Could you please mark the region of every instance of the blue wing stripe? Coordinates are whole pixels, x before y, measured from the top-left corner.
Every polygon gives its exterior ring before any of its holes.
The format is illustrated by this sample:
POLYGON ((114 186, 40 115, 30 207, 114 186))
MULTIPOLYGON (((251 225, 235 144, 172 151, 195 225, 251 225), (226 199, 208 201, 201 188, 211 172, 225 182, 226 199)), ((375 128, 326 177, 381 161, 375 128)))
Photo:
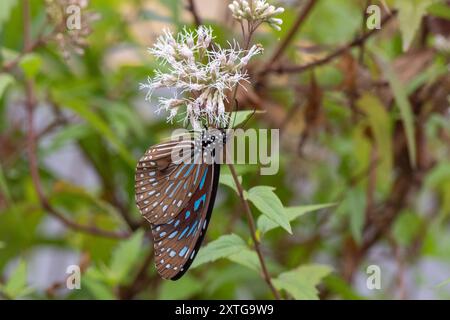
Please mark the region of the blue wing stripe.
POLYGON ((191 164, 184 176, 185 177, 187 177, 190 173, 195 164, 191 164))
POLYGON ((206 179, 206 176, 208 171, 208 167, 206 168, 201 181, 200 184, 200 191, 203 187, 206 179))
POLYGON ((202 202, 203 204, 206 200, 206 193, 202 195, 199 199, 195 201, 194 206, 194 211, 197 211, 201 204, 202 202))
POLYGON ((183 231, 178 238, 178 240, 181 240, 185 234, 188 230, 189 228, 189 224, 183 231))
POLYGON ((175 176, 175 178, 179 178, 178 177, 187 165, 188 164, 183 164, 183 165, 178 171, 175 176))
POLYGON ((171 199, 179 187, 182 181, 179 181, 177 185, 174 190, 172 190, 171 194, 169 196, 171 199))

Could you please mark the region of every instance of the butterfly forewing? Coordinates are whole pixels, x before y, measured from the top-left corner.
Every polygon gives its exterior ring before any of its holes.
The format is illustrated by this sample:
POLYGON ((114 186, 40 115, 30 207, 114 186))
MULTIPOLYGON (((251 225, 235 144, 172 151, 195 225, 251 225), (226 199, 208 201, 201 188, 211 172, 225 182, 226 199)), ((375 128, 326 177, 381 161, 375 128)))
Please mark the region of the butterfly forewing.
POLYGON ((136 202, 143 216, 153 224, 157 224, 166 223, 178 214, 187 203, 196 189, 200 181, 201 165, 193 163, 193 145, 186 149, 188 154, 185 155, 185 159, 189 158, 188 163, 173 163, 171 159, 171 151, 166 148, 181 147, 175 143, 158 145, 151 147, 139 161, 136 171, 136 182, 135 186, 136 196, 136 202))

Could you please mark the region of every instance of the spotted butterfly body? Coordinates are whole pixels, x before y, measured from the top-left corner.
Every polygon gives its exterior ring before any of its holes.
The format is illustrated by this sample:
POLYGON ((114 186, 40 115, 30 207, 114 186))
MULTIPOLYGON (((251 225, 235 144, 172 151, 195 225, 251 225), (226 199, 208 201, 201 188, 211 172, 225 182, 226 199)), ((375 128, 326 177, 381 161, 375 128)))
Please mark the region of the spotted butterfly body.
POLYGON ((150 222, 154 242, 155 262, 158 273, 165 279, 177 280, 186 272, 198 252, 206 232, 214 205, 218 185, 220 170, 220 165, 211 159, 221 148, 225 142, 225 135, 221 130, 211 135, 204 129, 201 134, 188 140, 166 142, 150 147, 137 164, 135 180, 136 203, 142 215, 150 222), (182 161, 174 161, 172 156, 178 152, 181 156, 182 161), (210 161, 204 161, 206 156, 210 161))

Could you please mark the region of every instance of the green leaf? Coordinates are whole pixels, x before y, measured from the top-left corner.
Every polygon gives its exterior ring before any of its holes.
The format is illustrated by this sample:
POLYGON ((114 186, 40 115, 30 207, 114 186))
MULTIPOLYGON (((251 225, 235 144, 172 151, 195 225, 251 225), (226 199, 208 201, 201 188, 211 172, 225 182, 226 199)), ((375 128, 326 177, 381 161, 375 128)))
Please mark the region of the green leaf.
POLYGON ((438 2, 428 7, 428 13, 431 15, 449 20, 450 20, 450 7, 446 4, 442 2, 438 2))
MULTIPOLYGON (((324 204, 310 205, 300 206, 288 207, 284 208, 284 213, 289 221, 290 222, 307 213, 311 212, 330 207, 336 205, 335 203, 327 203, 329 204, 324 204)), ((262 214, 257 221, 258 230, 262 231, 260 233, 265 233, 269 231, 278 227, 279 225, 274 222, 262 214)))
POLYGON ((324 279, 324 283, 327 289, 332 293, 338 294, 341 299, 348 300, 364 300, 365 298, 359 294, 353 286, 348 284, 348 282, 343 279, 338 275, 331 274, 324 279))
POLYGON ((392 169, 393 156, 392 139, 392 122, 387 111, 379 99, 375 96, 367 93, 363 95, 357 103, 358 107, 366 114, 375 140, 381 162, 379 166, 380 170, 379 171, 380 176, 385 179, 390 176, 392 169))
POLYGON ((30 53, 28 54, 27 54, 20 60, 19 65, 25 74, 26 78, 34 78, 40 70, 41 69, 42 61, 41 57, 38 54, 34 53, 30 53))
POLYGON ((212 262, 217 260, 221 258, 225 258, 237 253, 248 248, 243 239, 238 236, 234 234, 229 235, 224 235, 208 244, 200 250, 196 258, 192 264, 191 269, 208 262, 212 262))
MULTIPOLYGON (((219 181, 220 183, 229 187, 232 189, 238 194, 238 191, 234 180, 232 174, 222 173, 221 172, 219 181)), ((242 184, 242 177, 238 175, 238 179, 241 184, 242 184)))
POLYGON ((242 265, 258 272, 262 271, 261 270, 260 267, 260 263, 256 252, 247 247, 243 248, 239 251, 239 252, 232 254, 227 257, 230 260, 234 262, 242 265))
POLYGON ((232 124, 232 128, 236 128, 238 126, 242 124, 248 119, 254 115, 257 114, 264 113, 264 111, 259 111, 261 110, 256 111, 252 110, 242 110, 240 111, 232 112, 230 116, 232 120, 233 126, 232 124))
MULTIPOLYGON (((301 34, 314 42, 324 44, 330 44, 343 43, 350 40, 361 26, 361 16, 358 12, 359 8, 350 1, 334 0, 327 0, 325 1, 318 1, 303 25, 301 34)), ((282 31, 287 33, 290 29, 290 25, 295 21, 296 15, 295 10, 287 10, 279 17, 283 19, 286 16, 292 15, 293 17, 287 21, 284 21, 282 31)), ((296 34, 300 37, 300 32, 296 34)))
POLYGON ((116 299, 116 298, 111 288, 97 279, 97 276, 93 275, 100 272, 93 268, 89 268, 83 276, 82 279, 82 287, 85 286, 95 299, 100 300, 112 300, 116 299))
POLYGON ((20 261, 18 265, 9 278, 7 282, 4 286, 0 287, 0 289, 8 298, 12 299, 16 299, 25 296, 29 294, 34 290, 27 285, 27 267, 24 261, 20 261))
POLYGON ((267 186, 257 186, 249 190, 246 196, 255 206, 261 212, 268 218, 285 229, 288 233, 292 234, 292 230, 288 219, 284 212, 285 212, 283 205, 277 195, 273 192, 274 188, 267 186))
POLYGON ((14 83, 14 78, 10 75, 6 73, 1 73, 0 76, 0 99, 2 98, 4 93, 6 89, 10 84, 14 83))
POLYGON ((73 124, 68 124, 63 127, 55 133, 49 145, 45 149, 47 155, 52 152, 56 151, 65 146, 70 142, 76 140, 80 140, 88 135, 92 133, 92 129, 85 123, 75 123, 73 124))
POLYGON ((55 100, 59 102, 66 107, 71 109, 87 122, 93 128, 100 134, 105 137, 117 151, 122 158, 129 166, 134 168, 135 164, 135 160, 126 147, 117 136, 113 130, 111 130, 107 123, 97 114, 90 110, 90 109, 84 102, 73 99, 68 100, 66 99, 56 92, 55 95, 55 100))
POLYGON ((169 9, 172 15, 172 21, 177 27, 181 28, 182 23, 181 25, 180 8, 181 4, 180 3, 178 0, 160 0, 161 3, 169 9))
POLYGON ((138 115, 133 108, 128 105, 123 103, 111 102, 105 99, 104 99, 103 103, 107 106, 104 110, 105 115, 110 126, 114 130, 115 134, 123 140, 130 135, 130 132, 134 133, 139 138, 145 137, 145 129, 141 120, 138 115))
POLYGON ((418 215, 411 212, 404 212, 396 219, 393 228, 393 234, 395 241, 401 245, 407 246, 411 244, 420 230, 423 223, 422 219, 418 215))
POLYGON ((122 242, 117 246, 112 255, 112 259, 109 267, 111 280, 112 280, 118 283, 125 279, 128 274, 141 255, 141 246, 144 234, 142 230, 138 230, 140 231, 135 232, 132 237, 122 242))
POLYGON ((4 173, 1 163, 0 164, 0 192, 5 196, 8 201, 11 201, 11 195, 4 173))
POLYGON ((350 225, 350 229, 353 239, 358 243, 360 243, 362 239, 362 232, 364 225, 365 212, 366 204, 366 199, 365 194, 363 190, 359 188, 352 188, 347 191, 345 200, 344 201, 345 210, 349 216, 350 225))
POLYGON ((280 274, 273 282, 276 288, 280 290, 285 290, 297 300, 319 300, 318 291, 316 287, 324 277, 331 273, 332 269, 328 266, 316 264, 312 264, 310 265, 304 265, 290 271, 280 274))
POLYGON ((189 275, 185 275, 180 280, 176 281, 164 281, 161 286, 158 298, 164 300, 174 300, 187 299, 202 291, 204 287, 198 279, 196 279, 189 275))
POLYGON ((3 26, 8 20, 10 16, 11 12, 13 8, 17 3, 17 0, 4 0, 0 1, 0 32, 2 31, 3 27, 3 26))
POLYGON ((450 162, 443 162, 438 164, 433 168, 432 168, 427 176, 426 175, 425 182, 425 186, 428 188, 435 188, 449 181, 450 181, 450 162))
POLYGON ((411 80, 409 82, 406 86, 406 91, 407 95, 413 94, 417 90, 422 86, 428 84, 432 83, 442 76, 448 72, 448 68, 447 64, 444 59, 437 58, 432 64, 423 71, 417 75, 411 80))
POLYGON ((423 17, 426 13, 429 6, 436 2, 436 0, 396 0, 395 5, 399 12, 398 19, 403 39, 403 50, 407 51, 410 47, 415 35, 418 30, 423 17))
POLYGON ((393 92, 396 102, 398 106, 406 134, 408 149, 409 157, 411 165, 414 169, 416 166, 416 145, 415 138, 414 117, 407 93, 405 88, 398 78, 391 66, 380 57, 379 56, 379 60, 384 71, 387 79, 393 92))

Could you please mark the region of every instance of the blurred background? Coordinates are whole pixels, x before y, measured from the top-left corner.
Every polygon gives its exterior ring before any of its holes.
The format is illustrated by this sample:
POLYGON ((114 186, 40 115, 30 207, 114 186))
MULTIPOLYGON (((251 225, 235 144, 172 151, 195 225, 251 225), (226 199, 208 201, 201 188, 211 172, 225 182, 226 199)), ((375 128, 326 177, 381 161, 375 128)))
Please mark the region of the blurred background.
MULTIPOLYGON (((252 81, 238 95, 240 109, 261 110, 245 125, 251 128, 280 128, 280 172, 274 176, 260 176, 258 165, 237 166, 246 190, 258 185, 272 185, 290 217, 293 235, 280 228, 264 229, 258 209, 253 207, 263 254, 276 287, 286 299, 450 299, 450 101, 450 2, 429 0, 312 0, 270 1, 285 8, 282 31, 260 27, 253 41, 262 44, 266 51, 248 66, 252 81), (372 264, 380 269, 380 288, 367 286, 372 264), (366 12, 369 5, 377 5, 378 11, 366 12)), ((243 239, 244 251, 200 263, 177 282, 163 280, 155 273, 151 236, 134 203, 134 166, 148 147, 167 137, 175 126, 166 123, 137 87, 160 66, 147 51, 165 26, 175 31, 201 24, 211 25, 218 43, 225 46, 234 38, 241 41, 240 28, 229 13, 227 0, 107 0, 1 0, 0 9, 0 297, 4 299, 233 299, 274 298, 260 274, 241 203, 232 188, 227 187, 227 169, 223 175, 205 244, 232 233, 243 239), (66 285, 70 265, 80 266, 81 289, 69 290, 66 285), (69 5, 80 7, 81 28, 69 30, 69 5)), ((168 92, 157 91, 159 97, 168 92)))

